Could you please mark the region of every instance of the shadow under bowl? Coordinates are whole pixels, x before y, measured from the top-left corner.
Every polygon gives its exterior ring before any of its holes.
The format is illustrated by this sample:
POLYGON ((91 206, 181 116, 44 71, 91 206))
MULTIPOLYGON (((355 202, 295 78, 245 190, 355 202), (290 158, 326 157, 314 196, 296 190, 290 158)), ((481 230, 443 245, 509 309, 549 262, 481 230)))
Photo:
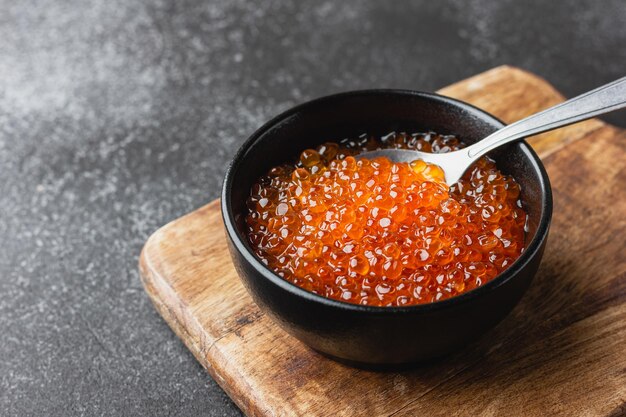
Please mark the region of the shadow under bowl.
POLYGON ((545 245, 552 213, 552 197, 548 177, 539 158, 526 142, 522 141, 497 149, 490 154, 502 172, 513 176, 521 187, 521 200, 529 218, 525 250, 511 266, 491 281, 469 292, 440 302, 404 307, 376 307, 350 304, 313 294, 281 278, 263 264, 254 254, 247 239, 245 220, 247 213, 246 203, 252 184, 272 167, 295 159, 302 150, 315 147, 326 141, 336 141, 364 133, 382 135, 394 131, 418 132, 429 131, 456 135, 468 145, 475 142, 504 126, 502 122, 485 112, 463 102, 434 94, 402 90, 368 90, 338 94, 314 100, 295 107, 281 114, 257 130, 240 148, 227 171, 222 192, 222 213, 233 263, 245 286, 259 307, 287 332, 315 350, 352 365, 368 367, 401 366, 440 357, 459 349, 478 338, 498 323, 513 309, 527 289, 539 266, 545 245))

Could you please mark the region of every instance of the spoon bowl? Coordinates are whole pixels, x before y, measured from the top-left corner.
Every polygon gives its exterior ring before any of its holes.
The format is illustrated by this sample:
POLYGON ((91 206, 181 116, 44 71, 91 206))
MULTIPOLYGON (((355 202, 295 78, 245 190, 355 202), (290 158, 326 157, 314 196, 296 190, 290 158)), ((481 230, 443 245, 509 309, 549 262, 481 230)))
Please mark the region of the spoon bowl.
POLYGON ((476 160, 471 160, 463 149, 458 150, 445 153, 429 153, 420 151, 391 148, 364 152, 356 155, 356 159, 372 159, 380 157, 385 157, 394 162, 411 162, 415 160, 422 160, 427 163, 436 165, 442 168, 445 174, 445 181, 448 186, 451 186, 458 182, 468 168, 476 160))

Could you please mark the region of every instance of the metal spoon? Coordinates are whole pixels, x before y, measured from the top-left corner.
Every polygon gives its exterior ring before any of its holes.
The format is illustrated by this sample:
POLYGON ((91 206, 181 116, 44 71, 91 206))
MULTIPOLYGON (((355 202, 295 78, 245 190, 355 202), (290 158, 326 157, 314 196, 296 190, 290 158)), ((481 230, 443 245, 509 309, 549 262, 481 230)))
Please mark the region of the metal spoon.
POLYGON ((626 76, 615 81, 583 94, 509 125, 497 131, 478 142, 460 150, 439 154, 403 149, 383 149, 361 153, 357 157, 370 159, 382 156, 386 157, 395 162, 408 162, 418 159, 440 166, 445 173, 446 183, 450 186, 458 182, 466 170, 479 158, 495 148, 523 138, 555 129, 626 107, 626 76))

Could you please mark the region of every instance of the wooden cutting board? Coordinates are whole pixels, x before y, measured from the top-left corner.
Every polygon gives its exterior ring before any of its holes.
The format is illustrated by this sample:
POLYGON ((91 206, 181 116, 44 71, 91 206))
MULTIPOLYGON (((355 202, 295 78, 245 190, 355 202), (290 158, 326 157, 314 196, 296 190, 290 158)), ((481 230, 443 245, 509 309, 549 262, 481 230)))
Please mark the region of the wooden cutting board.
MULTIPOLYGON (((162 227, 149 238, 141 254, 140 269, 144 286, 158 311, 204 367, 247 415, 293 416, 402 416, 499 415, 542 416, 626 416, 626 132, 595 119, 557 131, 528 140, 544 160, 552 183, 555 199, 553 222, 544 261, 528 293, 509 316, 481 340, 454 355, 424 367, 404 372, 371 372, 347 367, 318 355, 280 329, 258 309, 244 289, 230 261, 217 200, 162 227)), ((473 103, 509 123, 562 101, 562 96, 544 80, 512 67, 499 67, 443 89, 441 93, 473 103)))

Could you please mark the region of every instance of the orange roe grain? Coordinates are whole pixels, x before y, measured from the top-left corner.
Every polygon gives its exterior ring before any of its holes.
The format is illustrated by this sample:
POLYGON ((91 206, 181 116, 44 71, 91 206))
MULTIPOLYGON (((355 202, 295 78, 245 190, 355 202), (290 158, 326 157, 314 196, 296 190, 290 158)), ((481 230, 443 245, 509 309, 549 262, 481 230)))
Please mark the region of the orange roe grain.
POLYGON ((274 167, 252 187, 248 205, 248 238, 258 257, 281 277, 307 290, 323 296, 352 303, 379 306, 400 306, 434 302, 467 292, 489 281, 513 263, 523 250, 526 215, 519 200, 520 188, 513 179, 500 173, 491 159, 481 158, 454 187, 448 191, 441 168, 419 160, 408 163, 394 163, 385 158, 355 160, 354 155, 366 150, 393 147, 445 153, 463 146, 457 138, 429 132, 421 134, 390 134, 379 139, 367 136, 335 143, 331 142, 303 151, 296 164, 274 167))

